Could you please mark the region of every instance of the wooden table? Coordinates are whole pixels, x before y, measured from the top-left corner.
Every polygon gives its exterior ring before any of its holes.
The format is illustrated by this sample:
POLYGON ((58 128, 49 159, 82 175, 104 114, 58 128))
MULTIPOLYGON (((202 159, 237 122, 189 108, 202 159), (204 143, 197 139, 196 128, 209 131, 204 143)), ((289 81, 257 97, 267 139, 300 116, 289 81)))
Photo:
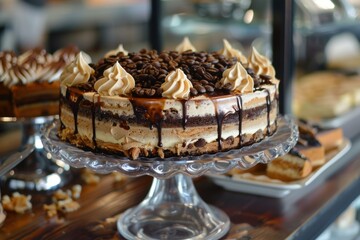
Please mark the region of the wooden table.
MULTIPOLYGON (((195 180, 195 185, 199 193, 207 203, 217 206, 228 214, 232 223, 231 230, 224 239, 313 239, 323 231, 360 193, 360 155, 357 157, 360 147, 360 140, 353 144, 352 150, 341 160, 343 166, 326 179, 302 190, 281 199, 271 198, 236 192, 227 191, 209 181, 205 176, 195 180)), ((4 224, 0 230, 0 239, 123 239, 118 233, 116 227, 116 220, 121 213, 128 208, 137 205, 145 196, 150 186, 152 177, 129 178, 124 182, 116 183, 112 175, 105 175, 97 185, 83 185, 82 195, 79 201, 81 208, 74 212, 68 213, 60 218, 48 218, 43 208, 43 204, 50 201, 51 193, 32 194, 33 212, 22 214, 8 213, 4 224)), ((70 185, 81 182, 76 176, 70 185)))

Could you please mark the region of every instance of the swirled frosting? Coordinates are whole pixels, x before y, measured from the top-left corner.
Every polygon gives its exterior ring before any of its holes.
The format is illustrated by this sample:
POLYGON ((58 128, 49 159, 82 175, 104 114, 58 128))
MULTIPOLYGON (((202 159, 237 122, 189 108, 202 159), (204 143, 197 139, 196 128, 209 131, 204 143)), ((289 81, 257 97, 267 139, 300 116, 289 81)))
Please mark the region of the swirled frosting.
POLYGON ((135 86, 135 81, 133 77, 123 69, 119 63, 120 62, 116 62, 113 66, 104 71, 104 77, 95 82, 94 88, 99 94, 105 96, 126 95, 130 93, 131 91, 135 86))
POLYGON ((247 72, 240 62, 238 62, 230 68, 224 71, 223 73, 223 77, 220 81, 219 83, 220 87, 230 84, 231 88, 228 89, 236 93, 244 93, 253 92, 254 82, 252 78, 247 72))
POLYGON ((190 90, 193 86, 191 82, 182 70, 178 68, 174 71, 171 72, 166 76, 165 81, 161 86, 161 88, 163 91, 162 96, 167 98, 178 99, 185 99, 189 98, 190 94, 190 90))
MULTIPOLYGON (((75 60, 76 56, 79 52, 79 50, 76 46, 72 45, 68 45, 70 46, 65 47, 54 52, 53 56, 55 61, 63 60, 64 62, 69 63, 75 60)), ((85 55, 84 52, 83 55, 85 55)))
POLYGON ((247 58, 238 50, 233 48, 229 42, 225 39, 223 39, 224 46, 218 53, 223 55, 228 58, 231 58, 236 57, 238 61, 239 61, 243 64, 247 64, 247 58))
POLYGON ((30 73, 29 77, 26 81, 26 83, 30 83, 38 80, 39 77, 43 74, 44 68, 45 65, 53 61, 53 57, 51 54, 47 53, 45 49, 37 48, 28 51, 20 55, 18 59, 18 64, 23 67, 27 69, 30 73))
POLYGON ((249 57, 248 62, 248 67, 253 69, 254 72, 259 75, 266 75, 271 76, 274 80, 275 76, 275 71, 270 60, 264 56, 259 53, 254 47, 252 47, 252 51, 249 57))
POLYGON ((83 52, 79 52, 79 54, 77 55, 75 60, 66 66, 60 77, 61 84, 67 86, 72 86, 88 82, 90 75, 94 73, 94 69, 92 69, 89 65, 90 60, 88 56, 87 55, 83 56, 83 52))
POLYGON ((195 47, 192 45, 188 37, 185 37, 181 43, 174 49, 179 52, 180 52, 180 53, 185 51, 190 50, 194 52, 196 51, 195 47))
POLYGON ((45 65, 41 73, 42 74, 39 74, 37 81, 40 82, 52 82, 58 80, 59 80, 60 77, 64 67, 66 64, 65 60, 64 59, 60 59, 57 61, 51 62, 45 65))
POLYGON ((4 80, 3 81, 4 85, 8 87, 11 87, 18 84, 25 84, 29 82, 29 81, 27 80, 32 79, 32 72, 30 71, 26 68, 22 66, 18 65, 15 65, 11 68, 10 68, 4 76, 4 80))
POLYGON ((112 55, 116 55, 117 53, 122 52, 125 54, 123 55, 128 55, 128 51, 127 51, 124 49, 122 44, 120 44, 117 49, 114 49, 107 52, 104 57, 106 58, 112 56, 112 55))
POLYGON ((14 52, 10 51, 3 51, 5 52, 0 52, 0 82, 3 82, 7 76, 8 75, 8 71, 11 67, 15 65, 17 61, 17 58, 14 52))
POLYGON ((38 65, 42 65, 48 63, 46 62, 52 61, 53 58, 51 54, 47 53, 45 49, 39 48, 35 48, 25 52, 18 57, 18 63, 21 65, 26 65, 30 63, 37 63, 38 65))

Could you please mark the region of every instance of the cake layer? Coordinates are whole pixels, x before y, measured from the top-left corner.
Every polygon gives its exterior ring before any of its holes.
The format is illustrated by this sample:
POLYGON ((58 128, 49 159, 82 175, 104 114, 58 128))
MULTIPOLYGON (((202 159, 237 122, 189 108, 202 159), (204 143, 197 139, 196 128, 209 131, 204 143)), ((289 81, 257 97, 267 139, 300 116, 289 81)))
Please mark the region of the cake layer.
POLYGON ((97 93, 82 92, 78 89, 61 87, 61 118, 62 128, 60 132, 61 137, 77 145, 94 149, 101 149, 121 153, 127 156, 137 157, 139 155, 143 156, 154 155, 153 151, 162 151, 162 155, 197 154, 220 151, 253 143, 261 140, 266 136, 272 134, 276 128, 277 108, 276 85, 268 85, 261 90, 248 94, 243 99, 241 95, 207 96, 195 97, 185 101, 181 101, 170 99, 146 99, 117 97, 117 108, 112 104, 113 98, 100 97, 97 93), (202 108, 207 108, 206 115, 202 108), (174 114, 169 117, 169 112, 174 114), (114 108, 108 108, 111 104, 114 108))

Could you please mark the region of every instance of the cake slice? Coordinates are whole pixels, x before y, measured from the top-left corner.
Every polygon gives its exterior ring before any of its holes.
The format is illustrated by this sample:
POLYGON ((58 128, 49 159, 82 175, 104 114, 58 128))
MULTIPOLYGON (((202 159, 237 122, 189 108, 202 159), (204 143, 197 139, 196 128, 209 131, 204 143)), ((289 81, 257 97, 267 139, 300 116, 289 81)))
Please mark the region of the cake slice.
POLYGON ((292 181, 301 179, 307 177, 311 173, 312 169, 312 164, 306 157, 296 150, 292 149, 289 153, 275 159, 268 163, 266 170, 266 173, 268 177, 285 181, 292 181))
POLYGON ((0 117, 32 117, 54 115, 58 114, 59 106, 59 99, 60 85, 59 78, 62 71, 65 66, 74 59, 79 50, 73 46, 68 46, 57 51, 53 54, 46 53, 45 49, 37 48, 32 49, 18 56, 13 51, 4 51, 0 52, 0 117))
POLYGON ((321 165, 325 163, 325 150, 324 148, 318 140, 313 135, 309 134, 302 133, 300 132, 298 141, 294 148, 294 150, 298 151, 298 152, 306 157, 311 163, 313 167, 321 166, 321 165))
POLYGON ((325 152, 327 152, 336 148, 340 146, 343 142, 343 132, 341 128, 319 128, 319 131, 317 132, 316 137, 320 143, 324 146, 325 150, 325 152))
POLYGON ((313 123, 311 123, 305 120, 301 119, 299 120, 298 121, 298 125, 300 134, 302 133, 309 134, 315 137, 324 148, 326 153, 327 152, 338 147, 343 143, 343 132, 341 128, 325 128, 313 123))

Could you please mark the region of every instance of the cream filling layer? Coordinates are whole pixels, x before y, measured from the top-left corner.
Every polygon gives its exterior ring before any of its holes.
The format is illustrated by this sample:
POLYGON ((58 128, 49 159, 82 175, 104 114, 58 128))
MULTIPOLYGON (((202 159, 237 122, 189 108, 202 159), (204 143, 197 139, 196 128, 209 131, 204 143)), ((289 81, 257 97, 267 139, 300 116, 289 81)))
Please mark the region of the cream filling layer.
MULTIPOLYGON (((119 144, 125 151, 133 147, 139 147, 147 149, 152 149, 158 146, 159 141, 157 128, 151 128, 135 125, 129 125, 129 130, 126 130, 117 125, 115 127, 111 121, 105 122, 95 121, 95 128, 96 140, 97 140, 109 143, 119 144)), ((198 139, 203 138, 207 143, 217 141, 218 137, 218 125, 210 125, 212 126, 189 127, 184 130, 183 128, 161 128, 161 141, 163 149, 169 149, 174 147, 179 144, 188 144, 196 142, 198 139)), ((248 120, 244 119, 242 123, 242 134, 247 134, 251 135, 259 130, 263 130, 267 128, 267 112, 254 120, 248 120)), ((78 133, 83 137, 85 137, 92 142, 93 134, 92 120, 82 116, 78 116, 78 133)), ((239 133, 239 126, 236 124, 223 124, 222 127, 221 136, 224 140, 229 137, 238 137, 239 133)), ((62 114, 61 118, 64 125, 68 128, 74 131, 74 124, 72 112, 65 108, 62 108, 62 114)), ((275 108, 270 115, 270 125, 274 124, 277 114, 275 108)))
MULTIPOLYGON (((120 116, 135 116, 133 106, 129 98, 118 96, 101 96, 99 99, 98 94, 92 92, 84 93, 84 99, 85 99, 91 102, 96 102, 100 99, 102 111, 109 111, 120 116)), ((188 117, 203 117, 207 115, 215 115, 216 109, 214 101, 207 97, 203 95, 192 98, 186 102, 187 111, 186 112, 188 117)), ((258 91, 241 95, 243 106, 243 110, 250 109, 260 106, 266 103, 267 92, 263 90, 264 91, 258 91)), ((164 99, 164 104, 163 111, 177 111, 180 118, 183 118, 183 105, 182 101, 171 99, 164 99)), ((236 96, 224 96, 223 98, 219 97, 218 99, 227 109, 237 105, 236 96)), ((277 85, 264 85, 263 88, 269 89, 270 97, 270 102, 274 101, 277 85)), ((66 96, 66 87, 61 86, 61 92, 62 96, 66 96)))

